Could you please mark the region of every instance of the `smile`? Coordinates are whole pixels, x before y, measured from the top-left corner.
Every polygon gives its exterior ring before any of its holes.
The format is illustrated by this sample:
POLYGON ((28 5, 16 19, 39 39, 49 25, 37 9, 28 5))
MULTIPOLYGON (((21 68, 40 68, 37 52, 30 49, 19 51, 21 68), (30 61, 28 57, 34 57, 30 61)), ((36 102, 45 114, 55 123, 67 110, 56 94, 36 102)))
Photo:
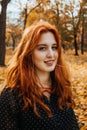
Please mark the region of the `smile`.
POLYGON ((45 61, 45 62, 48 66, 52 66, 54 62, 54 60, 48 60, 50 61, 45 61))

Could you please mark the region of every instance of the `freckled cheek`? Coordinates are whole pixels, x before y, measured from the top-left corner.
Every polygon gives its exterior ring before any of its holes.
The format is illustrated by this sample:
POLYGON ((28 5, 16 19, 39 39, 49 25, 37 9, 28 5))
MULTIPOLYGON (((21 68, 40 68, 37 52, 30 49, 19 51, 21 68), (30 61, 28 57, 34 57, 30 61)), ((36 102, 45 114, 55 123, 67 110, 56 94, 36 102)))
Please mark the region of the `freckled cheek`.
POLYGON ((43 53, 38 53, 40 54, 35 54, 34 57, 35 60, 39 62, 40 61, 44 60, 45 54, 43 53))
POLYGON ((39 57, 40 56, 42 58, 44 58, 46 55, 46 53, 40 53, 39 57))

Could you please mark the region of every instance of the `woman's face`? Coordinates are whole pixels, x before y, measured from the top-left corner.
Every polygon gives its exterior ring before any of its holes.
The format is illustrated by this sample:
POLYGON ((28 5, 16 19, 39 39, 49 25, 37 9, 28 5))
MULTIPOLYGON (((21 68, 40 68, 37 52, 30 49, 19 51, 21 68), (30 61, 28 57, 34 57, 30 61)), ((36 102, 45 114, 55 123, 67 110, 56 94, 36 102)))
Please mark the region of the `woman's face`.
POLYGON ((53 71, 54 70, 57 63, 58 57, 58 51, 57 47, 58 49, 57 43, 53 34, 54 33, 48 32, 44 32, 46 33, 42 33, 41 35, 38 43, 34 50, 33 49, 32 56, 33 62, 36 68, 36 71, 42 73, 44 72, 49 73, 53 71))

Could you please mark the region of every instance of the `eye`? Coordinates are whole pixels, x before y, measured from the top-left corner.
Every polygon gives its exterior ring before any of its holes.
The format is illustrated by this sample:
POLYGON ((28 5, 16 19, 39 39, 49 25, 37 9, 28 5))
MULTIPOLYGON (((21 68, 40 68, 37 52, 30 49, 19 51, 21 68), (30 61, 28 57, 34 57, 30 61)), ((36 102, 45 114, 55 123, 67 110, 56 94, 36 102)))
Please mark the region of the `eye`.
POLYGON ((57 45, 56 45, 52 47, 53 50, 57 50, 58 46, 57 48, 57 45))
POLYGON ((45 51, 46 49, 46 47, 40 47, 39 50, 41 50, 45 51))

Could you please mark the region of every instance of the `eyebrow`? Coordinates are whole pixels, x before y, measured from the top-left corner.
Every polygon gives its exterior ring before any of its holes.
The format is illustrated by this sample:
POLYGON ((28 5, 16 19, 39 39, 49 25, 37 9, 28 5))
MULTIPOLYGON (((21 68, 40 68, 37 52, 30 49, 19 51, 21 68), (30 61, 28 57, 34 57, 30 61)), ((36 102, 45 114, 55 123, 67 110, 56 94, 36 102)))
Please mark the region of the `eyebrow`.
MULTIPOLYGON (((45 44, 38 44, 37 46, 39 47, 40 46, 48 46, 45 44)), ((52 45, 57 45, 57 43, 53 43, 52 45)))

